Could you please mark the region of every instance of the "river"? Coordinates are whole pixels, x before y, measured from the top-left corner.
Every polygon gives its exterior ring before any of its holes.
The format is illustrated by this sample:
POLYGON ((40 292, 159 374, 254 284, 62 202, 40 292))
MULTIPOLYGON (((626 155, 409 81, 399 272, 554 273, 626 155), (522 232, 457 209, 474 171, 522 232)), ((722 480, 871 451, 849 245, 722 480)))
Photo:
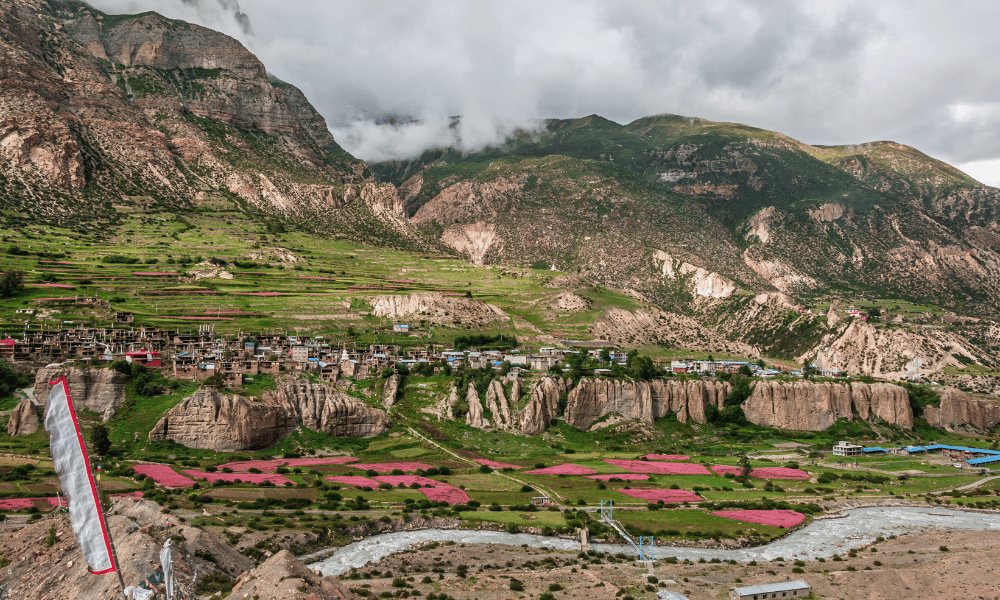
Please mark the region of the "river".
MULTIPOLYGON (((1000 514, 964 512, 932 507, 876 507, 847 510, 844 517, 815 520, 811 524, 767 545, 735 550, 690 548, 658 545, 654 551, 657 559, 672 557, 692 560, 717 558, 742 562, 771 560, 778 557, 806 559, 827 558, 874 541, 879 536, 885 537, 930 529, 1000 530, 1000 514)), ((406 549, 414 543, 430 541, 483 544, 501 544, 575 551, 580 547, 576 541, 538 535, 455 529, 427 529, 376 535, 340 548, 327 558, 310 564, 310 568, 319 570, 325 575, 339 575, 353 568, 359 568, 406 549)), ((628 546, 605 544, 592 544, 593 550, 604 552, 633 554, 634 550, 628 546)))

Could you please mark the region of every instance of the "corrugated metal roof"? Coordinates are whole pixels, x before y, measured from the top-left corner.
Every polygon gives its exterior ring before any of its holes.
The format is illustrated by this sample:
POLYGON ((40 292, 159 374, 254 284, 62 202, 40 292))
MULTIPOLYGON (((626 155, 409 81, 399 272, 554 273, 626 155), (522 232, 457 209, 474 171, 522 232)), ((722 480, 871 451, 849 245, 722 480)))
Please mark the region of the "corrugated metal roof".
POLYGON ((889 451, 885 449, 880 447, 865 447, 867 448, 863 448, 863 452, 887 452, 889 451))
POLYGON ((807 583, 801 580, 777 583, 743 587, 732 588, 741 596, 778 592, 806 589, 811 589, 807 583))
POLYGON ((965 461, 967 464, 972 465, 986 464, 996 462, 1000 462, 1000 456, 995 455, 979 458, 969 459, 965 461))
POLYGON ((688 598, 679 593, 669 590, 661 590, 656 593, 656 595, 663 600, 688 600, 688 598))

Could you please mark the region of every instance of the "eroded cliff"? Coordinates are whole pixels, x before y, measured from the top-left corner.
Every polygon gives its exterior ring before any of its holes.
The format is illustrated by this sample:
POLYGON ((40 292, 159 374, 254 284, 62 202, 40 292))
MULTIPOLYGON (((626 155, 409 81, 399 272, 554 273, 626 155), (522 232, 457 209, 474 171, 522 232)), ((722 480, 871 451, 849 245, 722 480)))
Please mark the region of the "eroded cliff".
POLYGON ((889 423, 912 430, 913 417, 906 390, 900 386, 884 383, 869 384, 857 382, 849 384, 803 381, 788 383, 769 381, 760 381, 755 384, 751 396, 741 406, 747 419, 755 424, 782 429, 820 431, 828 428, 841 418, 853 421, 856 412, 858 418, 865 420, 875 416, 889 423))
POLYGON ((51 388, 49 384, 65 376, 71 399, 76 409, 87 409, 101 415, 101 421, 105 422, 112 417, 125 399, 126 376, 112 369, 93 369, 74 367, 45 367, 37 370, 34 386, 34 396, 41 404, 46 405, 51 388))
POLYGON ((938 390, 940 401, 940 407, 926 406, 923 410, 923 415, 931 426, 950 430, 963 427, 971 427, 981 431, 991 429, 1000 423, 1000 405, 983 402, 974 399, 964 392, 950 387, 946 387, 938 390))

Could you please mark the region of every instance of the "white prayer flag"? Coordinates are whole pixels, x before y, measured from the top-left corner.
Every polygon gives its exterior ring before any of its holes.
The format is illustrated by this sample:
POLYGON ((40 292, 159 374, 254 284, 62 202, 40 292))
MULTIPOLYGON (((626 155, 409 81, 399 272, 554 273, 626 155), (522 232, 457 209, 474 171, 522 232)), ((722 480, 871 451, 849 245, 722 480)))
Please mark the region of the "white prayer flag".
POLYGON ((167 539, 160 553, 160 559, 164 577, 166 596, 168 600, 172 600, 173 596, 172 566, 171 547, 171 540, 167 539))
POLYGON ((46 410, 45 425, 50 437, 50 448, 54 468, 67 501, 72 529, 90 570, 94 574, 102 574, 115 571, 116 567, 112 557, 111 542, 97 490, 92 474, 83 436, 77 420, 65 378, 61 378, 52 384, 46 410))

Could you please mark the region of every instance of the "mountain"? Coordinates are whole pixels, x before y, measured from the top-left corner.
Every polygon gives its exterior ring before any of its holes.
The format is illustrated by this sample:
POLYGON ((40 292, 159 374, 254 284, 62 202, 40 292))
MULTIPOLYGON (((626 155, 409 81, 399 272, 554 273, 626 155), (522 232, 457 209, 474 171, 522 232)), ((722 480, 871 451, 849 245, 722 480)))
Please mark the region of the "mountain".
POLYGON ((4 160, 0 170, 5 225, 37 222, 97 232, 118 221, 122 211, 188 211, 223 200, 262 220, 282 219, 365 242, 427 249, 429 244, 398 218, 398 199, 394 187, 377 184, 364 163, 344 151, 332 137, 325 122, 299 89, 268 74, 263 64, 236 40, 211 30, 151 12, 134 15, 108 15, 76 0, 15 0, 0 7, 0 145, 4 160))
POLYGON ((979 316, 1000 314, 1000 190, 982 185, 956 169, 908 147, 888 141, 841 147, 811 146, 776 133, 741 125, 673 115, 648 116, 623 126, 595 115, 579 119, 549 121, 543 130, 512 135, 504 144, 468 154, 449 149, 428 151, 416 159, 370 165, 377 178, 398 184, 408 218, 479 262, 527 265, 553 263, 564 270, 579 270, 613 286, 634 288, 664 303, 677 296, 675 269, 681 262, 731 281, 737 290, 787 293, 806 301, 840 293, 928 302, 979 316))

